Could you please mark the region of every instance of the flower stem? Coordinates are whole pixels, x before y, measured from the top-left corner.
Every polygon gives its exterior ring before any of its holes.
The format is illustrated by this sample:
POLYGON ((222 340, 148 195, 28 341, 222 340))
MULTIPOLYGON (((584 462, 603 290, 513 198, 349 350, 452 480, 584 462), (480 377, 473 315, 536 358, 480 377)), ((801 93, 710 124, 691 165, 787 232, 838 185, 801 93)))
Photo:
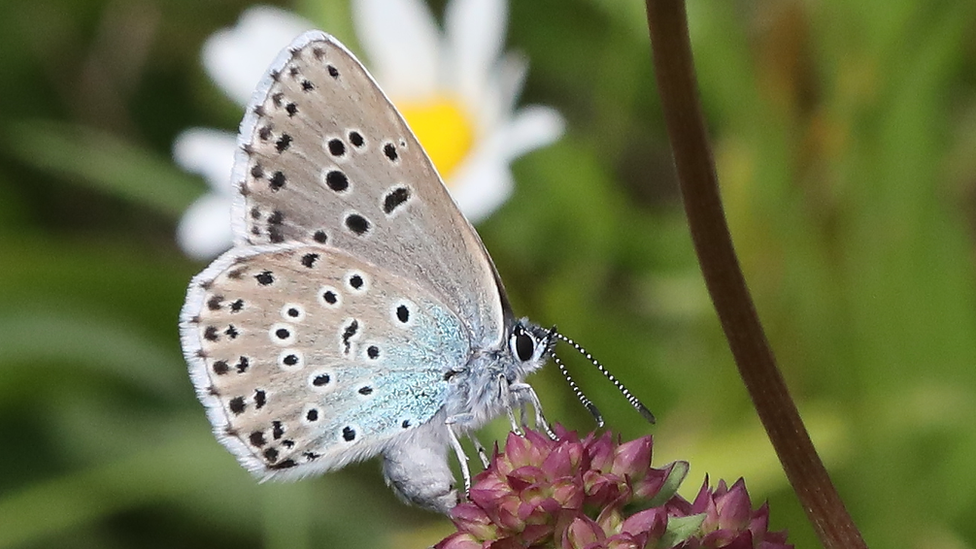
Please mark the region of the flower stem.
POLYGON ((830 549, 867 547, 848 513, 810 439, 775 361, 756 312, 735 254, 720 197, 712 153, 707 137, 695 77, 684 0, 645 0, 657 82, 679 182, 693 240, 704 278, 741 376, 774 448, 795 491, 824 547, 830 549))

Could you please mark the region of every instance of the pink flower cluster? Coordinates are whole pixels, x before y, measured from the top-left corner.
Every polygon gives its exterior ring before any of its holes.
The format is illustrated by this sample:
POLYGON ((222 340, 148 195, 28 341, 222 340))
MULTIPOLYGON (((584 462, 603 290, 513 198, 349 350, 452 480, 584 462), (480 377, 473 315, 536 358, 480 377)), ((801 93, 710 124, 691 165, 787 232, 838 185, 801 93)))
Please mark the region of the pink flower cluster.
POLYGON ((556 425, 557 441, 533 430, 523 436, 509 434, 504 454, 496 451, 488 468, 476 477, 467 501, 454 508, 451 517, 458 531, 436 545, 436 549, 483 549, 538 548, 583 549, 634 549, 654 547, 787 549, 784 533, 767 533, 768 507, 753 511, 742 480, 728 489, 722 482, 714 492, 705 485, 693 503, 674 494, 689 468, 685 462, 676 462, 659 469, 650 466, 653 439, 649 436, 624 443, 614 442, 610 433, 590 434, 584 440, 556 425))
POLYGON ((681 549, 717 548, 736 549, 776 549, 793 548, 787 541, 786 531, 768 532, 769 511, 766 502, 758 510, 752 510, 751 503, 744 480, 740 478, 731 488, 727 487, 724 480, 720 480, 716 490, 709 489, 707 476, 694 502, 689 502, 676 494, 667 504, 668 512, 671 517, 701 516, 703 519, 695 535, 674 546, 681 549))

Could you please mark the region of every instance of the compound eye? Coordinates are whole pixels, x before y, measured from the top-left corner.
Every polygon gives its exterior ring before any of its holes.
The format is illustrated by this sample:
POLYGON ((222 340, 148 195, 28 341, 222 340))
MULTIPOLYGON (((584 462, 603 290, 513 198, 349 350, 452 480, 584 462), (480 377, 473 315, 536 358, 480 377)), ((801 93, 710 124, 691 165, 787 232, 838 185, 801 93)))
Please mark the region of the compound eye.
POLYGON ((518 358, 524 363, 533 357, 535 349, 535 341, 521 326, 517 326, 512 334, 513 348, 518 358))

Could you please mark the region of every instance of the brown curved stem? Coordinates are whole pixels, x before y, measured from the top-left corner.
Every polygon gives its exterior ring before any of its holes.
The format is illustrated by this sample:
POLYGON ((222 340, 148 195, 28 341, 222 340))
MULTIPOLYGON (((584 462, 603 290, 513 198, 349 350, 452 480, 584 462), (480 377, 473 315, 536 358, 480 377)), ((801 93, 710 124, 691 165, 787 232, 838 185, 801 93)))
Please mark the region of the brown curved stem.
POLYGON ((734 250, 719 193, 717 178, 699 99, 688 32, 684 0, 646 0, 647 12, 656 76, 689 226, 706 283, 741 376, 789 480, 824 546, 829 549, 867 548, 849 515, 811 441, 774 359, 749 293, 734 250))

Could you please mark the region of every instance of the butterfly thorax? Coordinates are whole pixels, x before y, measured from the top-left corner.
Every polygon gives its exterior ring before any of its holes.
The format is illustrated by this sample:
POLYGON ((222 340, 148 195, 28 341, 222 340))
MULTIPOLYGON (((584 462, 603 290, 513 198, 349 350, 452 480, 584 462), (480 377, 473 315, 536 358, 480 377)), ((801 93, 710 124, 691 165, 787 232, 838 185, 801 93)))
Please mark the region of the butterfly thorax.
POLYGON ((448 418, 463 418, 456 423, 466 431, 477 429, 492 419, 509 411, 519 408, 527 403, 526 393, 522 390, 527 376, 544 365, 552 346, 551 332, 524 319, 513 321, 507 332, 507 337, 496 347, 473 350, 470 360, 462 369, 447 374, 451 383, 444 406, 448 418))

